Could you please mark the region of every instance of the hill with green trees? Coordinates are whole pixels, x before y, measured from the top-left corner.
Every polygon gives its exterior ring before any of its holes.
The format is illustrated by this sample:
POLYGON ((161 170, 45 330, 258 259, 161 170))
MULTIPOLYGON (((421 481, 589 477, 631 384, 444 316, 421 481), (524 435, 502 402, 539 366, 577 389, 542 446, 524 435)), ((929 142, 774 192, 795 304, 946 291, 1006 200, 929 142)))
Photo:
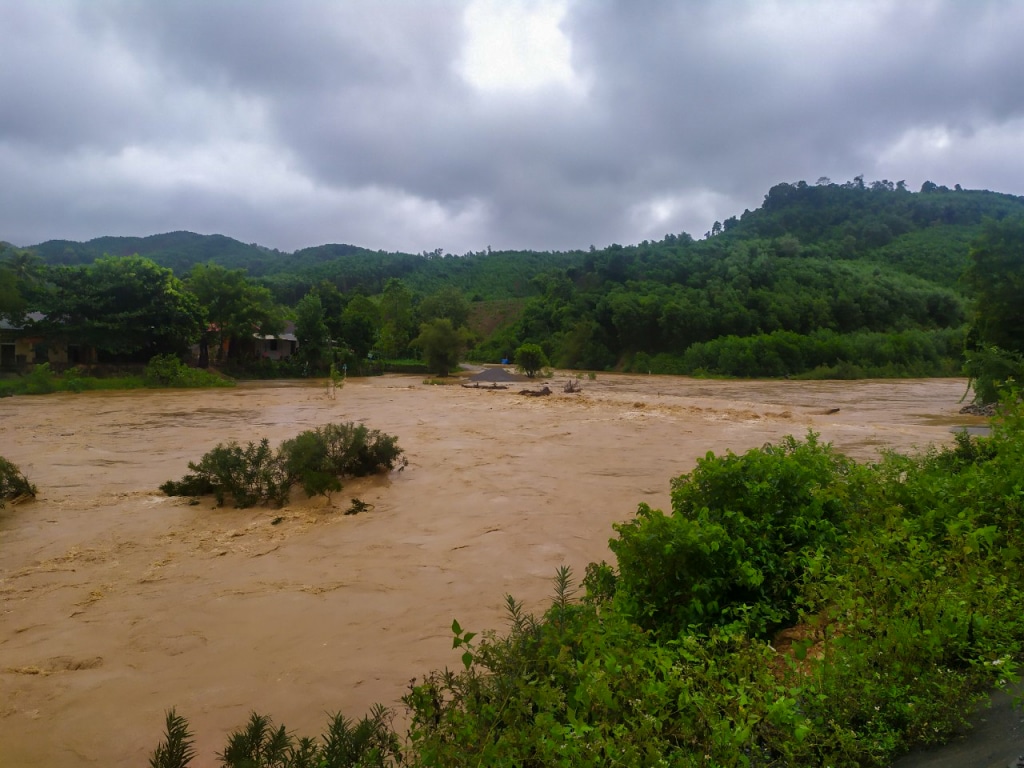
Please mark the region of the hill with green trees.
MULTIPOLYGON (((554 367, 706 375, 836 377, 947 375, 960 373, 971 312, 964 275, 973 243, 983 236, 985 221, 1011 221, 1024 216, 1024 198, 990 191, 950 189, 927 182, 915 193, 902 182, 866 182, 860 177, 848 182, 784 183, 771 187, 760 208, 714 223, 703 239, 668 233, 662 240, 568 252, 387 253, 349 245, 326 245, 285 253, 226 238, 180 232, 143 238, 101 238, 82 244, 54 240, 26 250, 47 266, 84 269, 99 257, 138 255, 172 271, 188 285, 195 270, 215 267, 235 273, 282 308, 282 318, 294 317, 303 298, 316 293, 322 319, 308 322, 356 355, 387 359, 429 356, 412 342, 423 337, 420 325, 440 317, 431 307, 442 293, 457 293, 470 307, 454 326, 467 325, 470 333, 452 336, 462 355, 483 363, 513 358, 522 345, 537 344, 554 367)), ((1 296, 9 306, 28 306, 9 290, 1 296)))

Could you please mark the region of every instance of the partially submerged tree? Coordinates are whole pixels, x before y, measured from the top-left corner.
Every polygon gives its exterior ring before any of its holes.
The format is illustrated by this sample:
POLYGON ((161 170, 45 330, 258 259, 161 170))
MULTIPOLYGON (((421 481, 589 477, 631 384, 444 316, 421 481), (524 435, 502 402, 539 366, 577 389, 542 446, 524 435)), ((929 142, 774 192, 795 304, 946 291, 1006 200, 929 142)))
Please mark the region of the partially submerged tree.
POLYGON ((545 367, 549 365, 548 360, 542 348, 537 344, 527 343, 519 347, 515 353, 515 363, 518 369, 525 373, 528 377, 532 378, 545 367))
POLYGON ((411 344, 422 351, 423 358, 432 372, 443 377, 448 375, 458 364, 468 342, 468 335, 466 329, 454 327, 450 319, 438 318, 420 326, 420 335, 411 344))

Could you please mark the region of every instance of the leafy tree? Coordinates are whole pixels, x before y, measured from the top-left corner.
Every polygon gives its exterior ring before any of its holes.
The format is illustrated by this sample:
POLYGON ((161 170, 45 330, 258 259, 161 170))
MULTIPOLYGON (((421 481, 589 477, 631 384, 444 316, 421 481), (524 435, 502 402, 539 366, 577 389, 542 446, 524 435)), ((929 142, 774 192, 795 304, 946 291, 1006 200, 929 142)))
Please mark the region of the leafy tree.
POLYGON ((392 359, 400 356, 408 348, 415 326, 413 315, 413 295, 406 285, 400 280, 394 278, 387 281, 379 301, 380 325, 379 346, 385 358, 392 359))
POLYGON ((420 349, 429 368, 439 376, 447 376, 458 364, 467 344, 468 338, 465 329, 456 329, 448 318, 440 318, 421 325, 419 336, 412 342, 413 346, 420 349))
POLYGON ((336 340, 340 340, 344 338, 342 323, 342 317, 348 302, 346 298, 337 288, 334 284, 326 280, 321 280, 316 287, 316 291, 320 298, 323 311, 324 319, 330 338, 336 340))
POLYGON ((549 364, 548 360, 542 348, 538 344, 529 343, 521 345, 516 351, 514 359, 517 368, 525 373, 528 377, 532 378, 540 371, 549 364))
POLYGON ((31 252, 8 247, 6 243, 0 243, 0 317, 18 322, 23 318, 24 314, 43 293, 43 265, 41 260, 31 252))
POLYGON ((365 359, 372 348, 376 340, 379 321, 379 314, 377 306, 367 297, 359 295, 350 300, 341 318, 342 339, 352 350, 358 359, 365 359))
POLYGON ((155 749, 149 761, 151 768, 186 768, 194 757, 196 753, 193 735, 190 730, 187 720, 172 709, 166 713, 165 738, 155 749))
POLYGON ((468 322, 470 307, 468 302, 462 292, 453 286, 448 285, 429 295, 422 300, 418 307, 418 312, 421 322, 427 322, 439 318, 448 318, 456 328, 465 326, 468 322))
POLYGON ((213 263, 194 265, 188 276, 186 283, 188 289, 198 300, 204 311, 206 323, 201 340, 201 365, 205 363, 206 351, 210 345, 218 349, 218 357, 237 358, 252 344, 253 334, 272 335, 284 330, 283 314, 274 302, 269 290, 250 281, 244 269, 229 269, 213 263))
POLYGON ((27 307, 27 302, 23 299, 15 273, 6 265, 0 262, 0 317, 16 321, 23 315, 27 307))
POLYGON ((170 271, 140 256, 118 257, 109 256, 98 260, 88 267, 60 267, 50 270, 49 276, 54 288, 41 303, 46 319, 40 324, 48 336, 94 347, 112 359, 148 359, 156 354, 185 352, 200 335, 202 314, 198 301, 170 271))
POLYGON ((963 280, 971 292, 975 307, 974 328, 980 342, 1014 352, 1024 352, 1024 217, 1009 220, 988 222, 981 235, 973 243, 970 250, 970 263, 963 280))
POLYGON ((989 221, 970 249, 970 262, 963 279, 974 297, 974 320, 971 336, 972 348, 968 350, 966 371, 971 378, 977 401, 992 402, 998 398, 999 385, 1010 379, 1021 380, 1024 375, 1024 266, 1024 217, 1000 221, 989 221))
POLYGON ((799 586, 805 569, 813 567, 820 548, 839 545, 853 502, 850 488, 852 463, 809 434, 805 443, 788 436, 777 445, 721 457, 708 454, 692 472, 673 481, 671 516, 641 504, 635 520, 614 526, 620 538, 609 542, 619 564, 618 595, 627 611, 647 628, 666 627, 674 631, 741 620, 746 631, 761 636, 795 619, 799 586))
POLYGON ((297 305, 296 310, 295 332, 298 343, 298 354, 309 366, 311 372, 320 372, 326 365, 330 350, 330 340, 320 296, 315 290, 311 290, 297 305))

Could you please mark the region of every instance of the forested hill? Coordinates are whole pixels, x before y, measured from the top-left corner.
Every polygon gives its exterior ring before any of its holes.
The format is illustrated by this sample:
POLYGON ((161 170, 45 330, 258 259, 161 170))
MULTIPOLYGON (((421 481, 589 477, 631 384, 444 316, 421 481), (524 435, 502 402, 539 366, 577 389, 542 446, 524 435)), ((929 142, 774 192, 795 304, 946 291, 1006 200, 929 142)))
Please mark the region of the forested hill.
POLYGON ((1024 198, 987 191, 951 189, 926 182, 918 193, 890 181, 865 182, 859 177, 850 182, 784 183, 771 187, 760 208, 715 223, 702 239, 670 234, 658 241, 569 252, 388 253, 347 245, 326 245, 285 253, 216 236, 179 232, 145 238, 102 238, 82 244, 51 240, 31 249, 47 263, 88 263, 99 255, 139 253, 183 276, 195 263, 247 269, 249 277, 269 287, 277 301, 292 307, 311 290, 379 296, 392 279, 399 279, 415 304, 442 289, 456 289, 474 308, 477 336, 472 355, 481 360, 502 359, 523 343, 539 343, 553 364, 568 367, 743 375, 917 375, 959 372, 968 315, 960 279, 967 264, 970 245, 982 232, 985 221, 1024 217, 1024 198))
MULTIPOLYGON (((867 183, 859 178, 839 185, 822 178, 814 185, 803 182, 778 184, 770 189, 761 207, 713 224, 703 240, 695 241, 688 235, 668 235, 661 241, 623 248, 614 244, 596 254, 618 254, 602 279, 645 279, 647 262, 652 252, 678 253, 679 247, 713 256, 720 254, 723 242, 753 241, 779 255, 874 261, 954 288, 962 270, 967 247, 984 219, 1024 214, 1024 198, 982 190, 949 189, 926 181, 920 192, 911 192, 901 183, 882 181, 867 183)), ((471 297, 507 298, 530 293, 529 280, 543 270, 584 266, 583 252, 477 252, 456 257, 436 251, 422 254, 394 253, 341 244, 320 245, 288 253, 218 235, 201 235, 181 231, 143 237, 100 237, 84 243, 57 239, 28 248, 48 264, 87 264, 104 255, 142 255, 182 276, 197 263, 215 263, 231 269, 241 268, 277 288, 283 300, 293 299, 324 278, 343 291, 357 289, 369 294, 378 293, 388 278, 404 278, 414 289, 426 292, 451 283, 471 297)), ((587 265, 596 265, 593 248, 587 265)))

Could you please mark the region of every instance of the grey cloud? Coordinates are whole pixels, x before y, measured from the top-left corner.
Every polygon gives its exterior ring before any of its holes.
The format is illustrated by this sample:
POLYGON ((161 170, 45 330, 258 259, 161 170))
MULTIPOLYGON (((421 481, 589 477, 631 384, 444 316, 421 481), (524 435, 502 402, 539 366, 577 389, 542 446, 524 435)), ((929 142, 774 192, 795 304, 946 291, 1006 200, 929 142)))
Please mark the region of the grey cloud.
POLYGON ((1007 2, 714 2, 570 2, 563 24, 585 91, 573 94, 556 85, 533 91, 479 93, 458 75, 464 2, 218 0, 146 3, 129 0, 0 1, 0 24, 9 39, 0 51, 0 238, 27 244, 45 239, 196 229, 288 249, 328 242, 351 242, 373 248, 462 252, 485 247, 559 249, 632 242, 684 230, 700 236, 714 221, 756 207, 771 184, 826 175, 840 182, 857 175, 984 187, 1020 194, 1024 137, 1024 7, 1007 2))

